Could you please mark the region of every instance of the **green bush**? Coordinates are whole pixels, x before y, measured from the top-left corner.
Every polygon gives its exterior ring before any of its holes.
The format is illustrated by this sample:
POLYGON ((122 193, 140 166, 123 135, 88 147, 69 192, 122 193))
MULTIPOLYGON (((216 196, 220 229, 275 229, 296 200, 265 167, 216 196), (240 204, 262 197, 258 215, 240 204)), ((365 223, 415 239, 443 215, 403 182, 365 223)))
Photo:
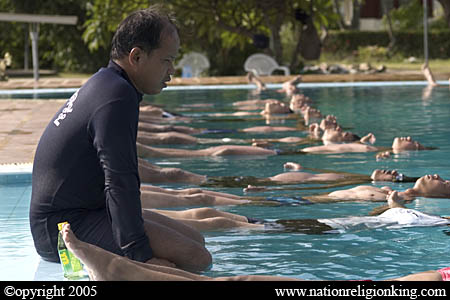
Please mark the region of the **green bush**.
MULTIPOLYGON (((378 53, 382 47, 387 48, 390 42, 390 40, 387 32, 342 31, 344 32, 335 31, 330 33, 323 46, 323 51, 325 55, 333 55, 337 58, 342 58, 350 56, 361 55, 358 51, 362 49, 364 54, 367 55, 367 50, 363 47, 376 46, 378 53)), ((395 56, 408 57, 412 56, 419 57, 423 57, 423 31, 402 31, 400 32, 394 32, 396 42, 391 54, 389 53, 390 57, 395 56)), ((450 57, 450 30, 433 30, 428 33, 429 55, 430 59, 446 59, 450 57)), ((382 55, 379 52, 376 56, 382 55)))
POLYGON ((359 46, 357 52, 358 50, 358 56, 360 60, 372 62, 373 61, 379 62, 384 60, 388 58, 388 51, 386 47, 374 46, 359 46))

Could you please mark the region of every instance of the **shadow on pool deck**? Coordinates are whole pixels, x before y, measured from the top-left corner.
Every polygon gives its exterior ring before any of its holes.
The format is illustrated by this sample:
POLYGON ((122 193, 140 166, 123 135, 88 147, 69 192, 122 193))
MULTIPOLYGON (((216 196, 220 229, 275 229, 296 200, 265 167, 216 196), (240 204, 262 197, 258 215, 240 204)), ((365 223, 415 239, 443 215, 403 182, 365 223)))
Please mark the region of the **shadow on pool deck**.
MULTIPOLYGON (((23 163, 32 163, 36 146, 43 131, 50 119, 66 99, 56 100, 16 100, 0 100, 0 173, 2 164, 23 163)), ((319 75, 302 75, 303 82, 349 82, 372 81, 423 81, 424 78, 420 71, 413 71, 389 72, 370 74, 341 74, 319 75)), ((7 81, 0 81, 0 90, 16 89, 53 88, 78 88, 89 78, 69 78, 43 77, 37 83, 31 78, 12 78, 7 81)), ((231 84, 248 84, 246 76, 224 76, 219 77, 181 78, 177 77, 173 78, 169 85, 208 85, 231 84)), ((289 76, 262 76, 261 79, 266 83, 281 83, 291 79, 296 75, 289 76)), ((448 74, 435 74, 437 79, 448 78, 448 74)))

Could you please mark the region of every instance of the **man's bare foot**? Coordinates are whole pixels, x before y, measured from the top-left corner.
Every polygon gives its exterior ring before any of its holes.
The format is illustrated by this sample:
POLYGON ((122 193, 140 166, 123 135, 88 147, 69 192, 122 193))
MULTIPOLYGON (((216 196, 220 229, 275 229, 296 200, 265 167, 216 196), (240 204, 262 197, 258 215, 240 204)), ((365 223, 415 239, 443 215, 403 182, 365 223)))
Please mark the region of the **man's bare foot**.
POLYGON ((64 224, 61 231, 64 242, 69 251, 70 251, 83 263, 85 268, 88 273, 91 280, 101 280, 98 275, 90 270, 86 264, 86 260, 88 253, 89 244, 83 242, 78 239, 70 228, 70 224, 64 224))
POLYGON ((81 260, 83 260, 83 256, 85 255, 83 252, 83 245, 84 243, 77 239, 70 227, 70 224, 64 224, 62 229, 61 231, 63 239, 67 248, 81 260))

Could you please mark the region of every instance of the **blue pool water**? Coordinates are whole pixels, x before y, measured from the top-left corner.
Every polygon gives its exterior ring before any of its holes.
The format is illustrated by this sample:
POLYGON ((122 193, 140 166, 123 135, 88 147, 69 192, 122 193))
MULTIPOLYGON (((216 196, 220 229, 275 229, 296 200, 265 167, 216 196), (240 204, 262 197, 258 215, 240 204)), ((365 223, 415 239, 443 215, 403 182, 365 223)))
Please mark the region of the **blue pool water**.
MULTIPOLYGON (((390 147, 395 136, 410 136, 425 145, 439 148, 431 151, 410 152, 394 155, 391 159, 376 161, 373 153, 365 153, 322 155, 284 155, 265 157, 161 158, 148 160, 156 164, 179 167, 189 171, 210 176, 244 176, 267 177, 283 172, 283 163, 290 161, 298 162, 305 167, 351 172, 369 175, 375 169, 395 169, 410 176, 419 176, 436 173, 450 180, 450 117, 450 93, 448 86, 435 88, 426 100, 423 94, 425 86, 421 84, 394 84, 384 83, 369 85, 359 84, 331 85, 327 86, 313 85, 304 86, 302 92, 314 101, 313 106, 318 108, 325 114, 334 114, 343 127, 362 136, 369 132, 375 133, 377 140, 375 145, 390 147)), ((250 274, 279 275, 322 280, 384 279, 416 272, 450 266, 450 259, 447 254, 450 249, 449 237, 450 227, 417 228, 369 229, 360 228, 341 234, 314 235, 248 230, 230 230, 205 233, 207 248, 211 251, 214 261, 213 268, 205 275, 218 276, 250 274)), ((28 204, 31 193, 30 183, 7 183, 0 181, 1 207, 0 216, 0 280, 11 278, 33 279, 37 278, 62 279, 58 264, 43 264, 35 254, 27 223, 28 204)), ((238 89, 168 90, 157 96, 145 99, 151 103, 162 105, 168 110, 196 118, 194 122, 185 125, 199 128, 220 129, 238 129, 253 126, 265 125, 265 120, 255 117, 210 117, 213 112, 234 112, 232 102, 255 97, 247 87, 238 89)), ((344 203, 286 206, 237 206, 217 207, 222 210, 257 218, 273 220, 280 219, 325 218, 365 215, 380 204, 355 202, 344 203)), ((427 213, 450 216, 450 199, 420 198, 407 206, 427 213)), ((209 138, 236 138, 306 136, 306 131, 291 133, 251 134, 247 133, 209 134, 209 138)), ((260 192, 252 195, 263 196, 300 196, 333 190, 293 190, 260 192)), ((413 186, 411 183, 367 183, 380 187, 386 185, 401 191, 413 186)), ((286 99, 275 89, 269 89, 261 98, 286 99)), ((295 126, 299 120, 289 119, 274 121, 276 125, 295 126)), ((243 195, 242 188, 213 188, 220 191, 243 195)), ((180 188, 187 186, 178 184, 170 185, 166 184, 162 187, 180 188)), ((184 146, 190 148, 199 148, 213 145, 184 146)))

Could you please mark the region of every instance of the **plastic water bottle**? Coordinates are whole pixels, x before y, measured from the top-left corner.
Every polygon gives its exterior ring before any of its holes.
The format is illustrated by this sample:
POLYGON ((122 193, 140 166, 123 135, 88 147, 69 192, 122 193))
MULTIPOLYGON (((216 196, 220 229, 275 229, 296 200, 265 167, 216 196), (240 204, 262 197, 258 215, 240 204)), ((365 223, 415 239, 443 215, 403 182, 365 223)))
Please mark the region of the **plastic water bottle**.
POLYGON ((57 247, 59 256, 63 270, 64 276, 67 280, 89 280, 89 277, 87 273, 84 269, 83 265, 79 259, 67 248, 63 239, 61 231, 63 227, 63 225, 69 222, 58 223, 58 231, 59 229, 58 238, 58 242, 57 247))

